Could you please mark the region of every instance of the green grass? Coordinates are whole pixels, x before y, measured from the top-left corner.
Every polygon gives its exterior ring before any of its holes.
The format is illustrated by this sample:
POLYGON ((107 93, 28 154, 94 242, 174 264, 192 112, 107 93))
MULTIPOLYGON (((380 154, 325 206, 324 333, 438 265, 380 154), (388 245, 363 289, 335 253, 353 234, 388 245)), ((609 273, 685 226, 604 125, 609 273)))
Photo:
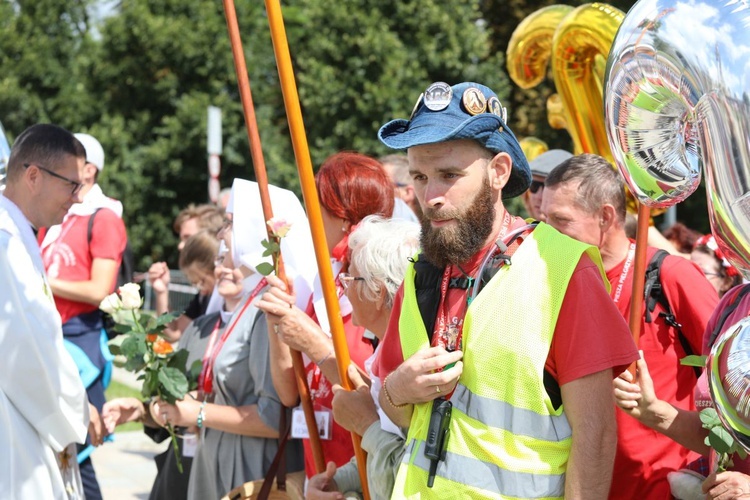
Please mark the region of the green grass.
MULTIPOLYGON (((142 399, 142 395, 139 391, 117 381, 113 379, 105 392, 105 396, 108 401, 116 398, 125 397, 133 397, 138 399, 142 399)), ((143 425, 139 422, 129 422, 116 428, 115 432, 121 432, 142 431, 143 425)))

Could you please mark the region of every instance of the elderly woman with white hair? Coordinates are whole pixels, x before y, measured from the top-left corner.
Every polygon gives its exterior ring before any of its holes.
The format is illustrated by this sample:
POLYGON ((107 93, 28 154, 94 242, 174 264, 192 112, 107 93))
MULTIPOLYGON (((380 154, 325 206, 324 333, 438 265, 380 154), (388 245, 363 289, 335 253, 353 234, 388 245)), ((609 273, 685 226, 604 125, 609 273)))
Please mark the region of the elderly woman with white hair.
MULTIPOLYGON (((348 243, 351 254, 348 273, 342 273, 339 278, 352 305, 352 318, 355 325, 364 327, 380 339, 384 336, 389 320, 394 298, 403 280, 409 260, 418 251, 420 230, 418 224, 401 220, 382 218, 378 216, 367 216, 351 234, 348 243)), ((356 386, 354 391, 345 391, 339 385, 334 386, 333 412, 336 422, 348 430, 362 436, 362 447, 368 454, 367 466, 370 495, 372 499, 389 498, 402 452, 404 437, 399 428, 393 424, 379 407, 378 396, 381 386, 380 381, 372 375, 370 368, 378 350, 364 363, 372 384, 369 388, 354 364, 350 365, 348 374, 356 386)), ((315 498, 324 492, 361 490, 356 462, 352 461, 337 470, 334 462, 329 462, 326 472, 313 476, 308 483, 307 498, 315 498)), ((275 304, 289 303, 293 298, 274 286, 263 298, 259 307, 272 309, 275 304)), ((318 351, 332 348, 331 341, 321 332, 310 332, 312 348, 318 351)))

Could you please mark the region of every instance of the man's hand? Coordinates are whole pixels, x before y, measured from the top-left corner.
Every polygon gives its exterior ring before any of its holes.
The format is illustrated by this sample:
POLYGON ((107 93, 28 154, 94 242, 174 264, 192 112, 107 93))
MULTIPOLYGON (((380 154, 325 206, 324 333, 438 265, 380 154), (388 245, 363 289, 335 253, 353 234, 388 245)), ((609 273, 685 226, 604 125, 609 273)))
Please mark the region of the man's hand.
POLYGON ((462 372, 463 365, 461 361, 463 355, 461 351, 448 352, 443 347, 432 347, 416 353, 404 362, 393 372, 387 378, 387 391, 395 405, 425 403, 450 393, 455 387, 462 372), (443 368, 455 362, 452 367, 439 372, 434 371, 443 368))
POLYGON ((706 500, 717 500, 750 499, 750 477, 740 472, 729 471, 718 473, 714 472, 702 483, 702 490, 706 495, 706 500))
POLYGON ((325 472, 314 475, 308 482, 306 496, 306 500, 327 500, 332 499, 339 500, 343 500, 344 496, 338 491, 336 482, 332 479, 337 469, 334 462, 328 462, 325 472))
POLYGON ((337 384, 333 386, 333 415, 336 422, 350 432, 354 432, 362 436, 371 425, 379 420, 376 408, 369 390, 369 386, 365 383, 353 362, 348 368, 347 372, 353 388, 350 392, 337 384))
POLYGON ((166 262, 156 262, 151 265, 148 271, 148 279, 155 293, 163 293, 168 291, 168 286, 170 282, 170 276, 169 269, 166 262))
POLYGON ((107 433, 99 413, 95 406, 89 403, 90 420, 88 430, 88 434, 92 445, 97 446, 101 445, 105 436, 107 433))
POLYGON ((116 427, 125 423, 141 420, 143 419, 145 412, 144 404, 139 399, 130 397, 114 399, 105 403, 102 412, 102 419, 108 433, 113 433, 116 427))

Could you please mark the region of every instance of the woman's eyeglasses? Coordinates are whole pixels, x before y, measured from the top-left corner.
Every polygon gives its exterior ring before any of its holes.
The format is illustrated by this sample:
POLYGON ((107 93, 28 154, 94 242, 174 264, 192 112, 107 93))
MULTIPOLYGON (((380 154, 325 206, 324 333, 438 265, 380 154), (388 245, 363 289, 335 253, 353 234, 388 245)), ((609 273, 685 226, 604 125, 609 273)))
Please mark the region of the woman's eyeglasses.
MULTIPOLYGON (((80 191, 83 186, 80 182, 75 181, 59 174, 38 164, 33 164, 39 169, 56 178, 62 180, 71 185, 71 195, 74 196, 80 191)), ((29 168, 32 164, 25 163, 23 168, 29 168)))
POLYGON ((340 282, 344 290, 348 289, 350 285, 356 281, 363 281, 366 279, 363 277, 353 276, 347 273, 340 273, 338 276, 340 282))
POLYGON ((540 189, 544 187, 544 182, 533 180, 532 181, 530 185, 529 190, 532 194, 536 194, 539 190, 540 189))

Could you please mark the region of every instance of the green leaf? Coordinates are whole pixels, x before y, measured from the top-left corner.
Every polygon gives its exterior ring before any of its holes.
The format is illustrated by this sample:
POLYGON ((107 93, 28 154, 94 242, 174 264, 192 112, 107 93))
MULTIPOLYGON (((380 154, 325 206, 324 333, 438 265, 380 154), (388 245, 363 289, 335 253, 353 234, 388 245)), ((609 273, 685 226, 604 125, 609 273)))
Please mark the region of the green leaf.
POLYGON ((261 242, 261 244, 264 248, 269 249, 271 248, 272 243, 270 243, 267 239, 263 239, 261 242))
POLYGON ((188 382, 184 373, 176 368, 167 367, 160 370, 158 374, 162 397, 168 402, 173 404, 175 401, 183 398, 187 392, 188 388, 188 382))
POLYGON ((123 355, 129 358, 140 356, 142 357, 147 351, 147 346, 145 340, 145 335, 135 333, 127 336, 122 342, 120 346, 123 355))
POLYGON ((113 330, 121 334, 128 334, 132 332, 133 330, 133 326, 129 324, 116 324, 113 328, 113 330))
POLYGON ((741 446, 737 445, 737 442, 734 450, 737 455, 743 460, 747 459, 748 455, 747 451, 741 446))
POLYGON ((198 359, 193 362, 187 374, 189 385, 189 390, 193 390, 197 389, 198 381, 200 374, 203 365, 202 360, 198 359))
POLYGON ((680 359, 680 364, 684 366, 691 366, 703 368, 705 367, 706 363, 707 356, 690 355, 680 359))
POLYGON ((184 373, 186 370, 186 365, 189 354, 186 349, 179 349, 173 353, 168 359, 167 366, 177 369, 184 373))
POLYGON ((156 328, 162 327, 167 325, 173 321, 181 315, 174 313, 165 313, 156 318, 155 327, 156 328))
POLYGON ((710 428, 708 438, 709 438, 710 446, 718 453, 728 453, 734 444, 734 440, 727 430, 720 426, 710 428))
POLYGON ((706 408, 700 412, 699 416, 704 428, 710 429, 715 426, 720 426, 721 422, 715 409, 713 408, 706 408))
POLYGON ((266 262, 264 262, 257 265, 256 268, 257 271, 264 276, 267 276, 271 274, 274 270, 274 269, 273 265, 266 262))
POLYGON ((142 389, 142 393, 145 397, 149 398, 157 395, 158 394, 157 390, 159 381, 156 372, 150 369, 144 372, 144 375, 142 389))

